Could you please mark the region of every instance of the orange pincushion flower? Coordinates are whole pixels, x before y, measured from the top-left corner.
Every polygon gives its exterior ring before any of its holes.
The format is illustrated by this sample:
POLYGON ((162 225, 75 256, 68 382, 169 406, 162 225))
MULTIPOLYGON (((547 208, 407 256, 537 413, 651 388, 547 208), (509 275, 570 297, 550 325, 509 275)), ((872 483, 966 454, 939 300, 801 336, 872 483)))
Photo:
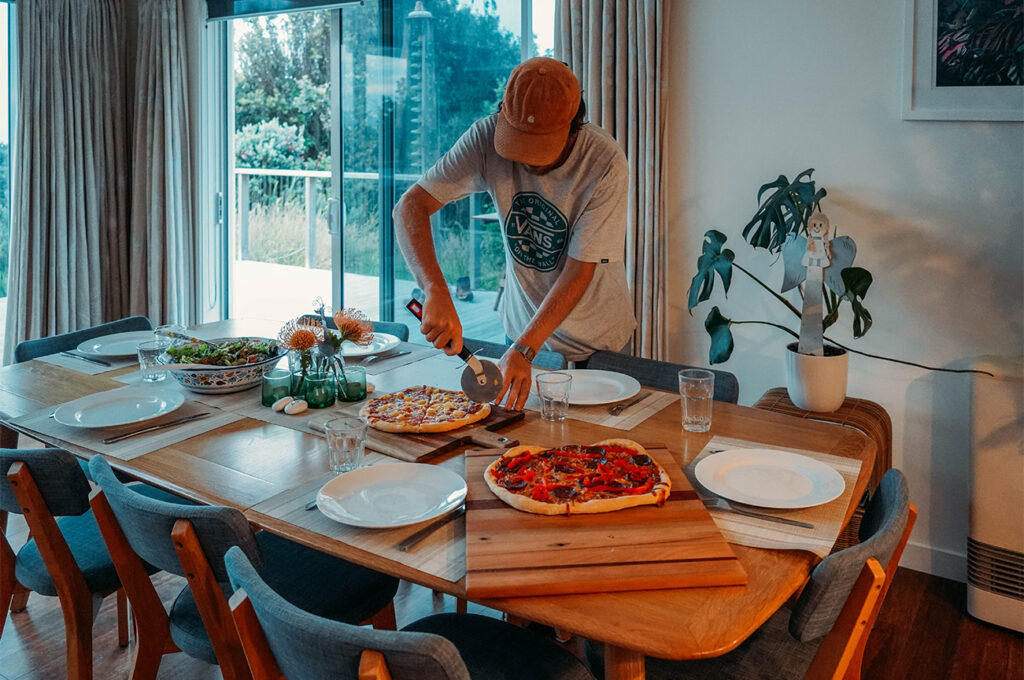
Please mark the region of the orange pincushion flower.
POLYGON ((300 318, 288 322, 278 334, 278 345, 287 350, 307 351, 323 342, 324 338, 324 332, 321 324, 317 321, 300 318))
POLYGON ((357 345, 365 346, 371 342, 373 337, 373 328, 372 324, 363 313, 353 308, 348 308, 337 312, 333 315, 333 319, 338 329, 339 334, 343 341, 350 341, 357 345))

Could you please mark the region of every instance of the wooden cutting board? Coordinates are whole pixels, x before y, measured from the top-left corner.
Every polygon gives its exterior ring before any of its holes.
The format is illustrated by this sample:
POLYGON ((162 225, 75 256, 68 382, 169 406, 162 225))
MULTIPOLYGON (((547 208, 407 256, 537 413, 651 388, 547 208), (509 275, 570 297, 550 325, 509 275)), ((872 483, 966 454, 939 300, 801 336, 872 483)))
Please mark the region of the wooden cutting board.
MULTIPOLYGON (((470 443, 490 449, 505 449, 519 444, 518 440, 494 432, 499 429, 524 418, 524 411, 510 411, 492 404, 490 416, 471 425, 454 431, 440 433, 402 434, 384 432, 371 427, 367 429, 366 448, 409 462, 416 462, 470 443)), ((340 410, 348 415, 357 416, 364 402, 361 402, 340 410)))
POLYGON ((745 585, 747 575, 668 449, 649 449, 649 454, 667 470, 673 486, 670 495, 663 507, 643 506, 609 513, 567 516, 535 515, 512 509, 493 494, 482 477, 487 466, 502 452, 498 450, 466 452, 466 476, 468 488, 466 523, 467 598, 481 598, 734 585, 745 585))

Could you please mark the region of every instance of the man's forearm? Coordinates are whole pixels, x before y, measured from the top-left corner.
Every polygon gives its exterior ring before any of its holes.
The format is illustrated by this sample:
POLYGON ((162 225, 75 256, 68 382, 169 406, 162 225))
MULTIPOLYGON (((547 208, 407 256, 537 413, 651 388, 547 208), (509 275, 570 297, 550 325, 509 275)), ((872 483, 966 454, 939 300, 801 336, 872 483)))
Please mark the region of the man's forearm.
POLYGON ((394 210, 395 232, 400 249, 418 285, 429 295, 440 291, 449 292, 439 264, 432 238, 430 216, 440 208, 440 203, 416 184, 402 198, 394 210))
POLYGON ((536 314, 518 339, 521 343, 538 350, 541 346, 573 310, 583 296, 594 275, 596 264, 568 258, 566 266, 556 280, 554 286, 549 290, 536 314))

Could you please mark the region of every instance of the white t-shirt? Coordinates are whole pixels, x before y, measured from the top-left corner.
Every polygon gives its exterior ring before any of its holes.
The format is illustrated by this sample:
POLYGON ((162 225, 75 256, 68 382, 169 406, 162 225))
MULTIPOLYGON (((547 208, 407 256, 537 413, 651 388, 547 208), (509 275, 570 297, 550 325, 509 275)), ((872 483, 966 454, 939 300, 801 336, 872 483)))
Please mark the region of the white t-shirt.
POLYGON ((583 360, 597 350, 621 350, 637 327, 624 264, 628 177, 627 161, 617 142, 597 125, 584 124, 569 156, 561 166, 539 177, 524 166, 497 155, 493 142, 497 113, 474 123, 442 158, 422 176, 417 183, 443 205, 477 192, 488 191, 502 220, 502 236, 506 249, 506 281, 500 311, 506 334, 515 340, 523 332, 565 266, 566 257, 597 264, 593 278, 578 304, 545 343, 545 347, 563 354, 569 361, 583 360))

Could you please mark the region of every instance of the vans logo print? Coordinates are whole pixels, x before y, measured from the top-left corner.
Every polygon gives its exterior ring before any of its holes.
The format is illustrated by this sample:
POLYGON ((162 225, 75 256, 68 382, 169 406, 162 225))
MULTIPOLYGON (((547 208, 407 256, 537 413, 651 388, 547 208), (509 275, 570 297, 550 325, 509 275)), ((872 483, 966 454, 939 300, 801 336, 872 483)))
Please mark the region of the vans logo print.
POLYGON ((505 230, 510 253, 516 262, 523 266, 543 272, 552 271, 556 266, 563 252, 567 242, 567 221, 564 215, 553 205, 537 193, 531 192, 518 192, 513 198, 505 223, 505 230))

